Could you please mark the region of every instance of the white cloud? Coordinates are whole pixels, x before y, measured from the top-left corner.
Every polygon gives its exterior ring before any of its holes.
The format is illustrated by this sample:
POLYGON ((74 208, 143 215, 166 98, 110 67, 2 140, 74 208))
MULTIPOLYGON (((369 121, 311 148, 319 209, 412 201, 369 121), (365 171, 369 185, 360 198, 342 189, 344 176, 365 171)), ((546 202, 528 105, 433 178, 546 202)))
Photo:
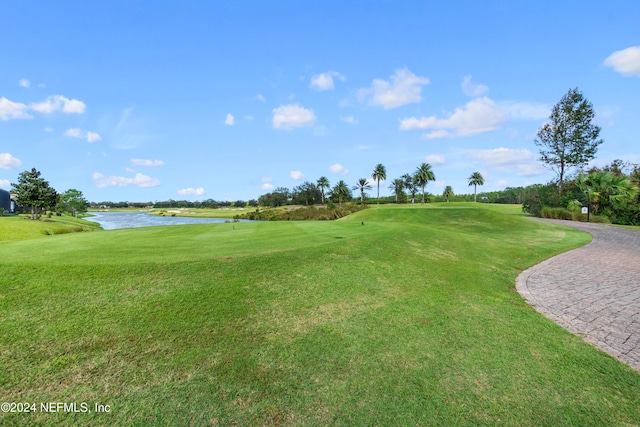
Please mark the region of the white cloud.
POLYGON ((618 72, 626 76, 636 76, 640 77, 640 46, 634 46, 614 52, 604 60, 604 65, 614 68, 618 72))
POLYGON ((101 140, 100 134, 92 132, 87 132, 86 137, 87 137, 87 141, 90 143, 96 142, 101 140))
POLYGON ((137 166, 143 166, 147 167, 154 166, 160 166, 164 165, 164 161, 160 160, 140 159, 130 159, 131 164, 137 166))
POLYGON ((310 87, 315 90, 319 91, 334 90, 334 77, 344 81, 345 77, 341 74, 332 70, 327 72, 312 76, 310 83, 310 87))
POLYGON ((19 80, 19 85, 24 88, 30 88, 31 82, 27 79, 23 78, 19 80))
POLYGON ((272 110, 273 116, 273 127, 277 129, 284 129, 288 130, 300 127, 310 126, 315 122, 316 117, 312 111, 295 104, 281 106, 272 110))
POLYGON ((6 121, 12 119, 30 119, 33 117, 27 113, 29 107, 25 104, 11 101, 4 97, 0 98, 0 99, 0 120, 6 121))
POLYGON ((0 168, 3 169, 8 169, 6 170, 18 168, 22 163, 22 161, 9 153, 0 153, 0 168))
POLYGON ((552 108, 551 106, 544 104, 534 104, 523 102, 504 101, 498 103, 498 107, 509 119, 543 119, 548 118, 552 108))
POLYGON ((543 174, 547 171, 538 163, 535 160, 532 152, 526 149, 513 149, 502 147, 496 149, 478 150, 471 152, 470 156, 481 160, 489 167, 494 168, 500 171, 511 171, 520 176, 530 176, 543 174))
POLYGON ((70 128, 64 132, 64 135, 69 137, 86 139, 89 143, 97 142, 102 139, 99 134, 94 132, 87 132, 83 131, 79 128, 70 128))
POLYGON ((433 164, 444 164, 445 162, 445 156, 440 154, 432 154, 434 155, 429 155, 425 157, 426 162, 433 164))
POLYGON ((347 169, 342 165, 338 163, 334 164, 329 167, 329 171, 334 174, 341 174, 343 175, 348 174, 349 170, 347 169))
POLYGON ((467 74, 463 79, 461 86, 464 93, 468 96, 476 97, 485 94, 489 89, 487 85, 481 84, 471 83, 472 76, 467 74))
POLYGON ((53 128, 49 127, 45 127, 44 130, 44 131, 49 133, 52 132, 53 132, 53 128))
POLYGON ((393 109, 408 104, 420 102, 422 100, 421 91, 423 86, 429 84, 429 79, 425 77, 418 77, 407 69, 399 69, 390 78, 391 82, 380 79, 374 79, 371 86, 372 87, 360 89, 357 93, 358 99, 362 102, 367 102, 371 105, 381 106, 385 109, 393 109))
POLYGON ((418 119, 413 117, 400 120, 400 130, 433 130, 424 136, 429 139, 447 137, 451 137, 468 136, 491 131, 498 129, 502 123, 506 120, 506 115, 498 108, 492 100, 486 97, 482 97, 471 101, 466 104, 464 108, 458 108, 446 118, 438 118, 435 116, 425 117, 418 119))
POLYGON ((351 124, 357 124, 358 122, 353 116, 350 116, 346 117, 340 117, 340 120, 346 123, 351 124))
POLYGON ((128 173, 134 173, 135 171, 135 169, 127 167, 126 169, 125 167, 125 171, 128 173))
POLYGON ((443 130, 438 130, 432 132, 428 134, 423 134, 424 138, 429 139, 434 139, 451 137, 451 135, 449 131, 443 130))
POLYGON ((112 187, 123 187, 133 185, 140 187, 151 187, 160 185, 160 181, 158 179, 147 176, 140 173, 137 173, 134 178, 131 178, 119 176, 106 176, 97 172, 95 172, 92 177, 95 185, 99 188, 112 187))
POLYGON ((304 174, 300 171, 291 171, 290 174, 291 178, 295 180, 299 180, 303 178, 304 178, 304 174))
POLYGON ((472 157, 482 159, 488 166, 498 166, 511 164, 525 160, 530 160, 533 156, 530 150, 524 149, 512 149, 501 147, 496 149, 478 150, 471 153, 472 157))
POLYGON ((229 113, 227 115, 224 123, 227 125, 231 126, 234 125, 235 121, 235 119, 233 115, 229 113))
POLYGON ((188 188, 182 189, 177 192, 178 194, 183 195, 197 195, 199 196, 205 194, 205 191, 203 187, 200 187, 196 189, 190 187, 188 188))
POLYGON ((508 187, 508 181, 504 180, 499 180, 495 183, 494 187, 498 188, 502 188, 503 189, 507 187, 508 187))
POLYGON ((82 138, 82 133, 81 129, 77 128, 70 128, 64 132, 64 135, 67 136, 77 138, 82 138))
POLYGON ((256 97, 257 100, 264 103, 265 101, 266 103, 266 101, 265 97, 261 94, 257 94, 256 97))
POLYGON ((58 111, 71 114, 80 114, 84 113, 86 106, 83 102, 75 99, 69 99, 61 95, 49 96, 45 101, 38 103, 34 103, 29 106, 32 110, 45 114, 49 114, 58 111))
POLYGON ((274 187, 271 183, 273 179, 274 178, 268 177, 263 177, 261 178, 262 182, 260 188, 264 190, 270 190, 274 188, 274 187))
POLYGON ((0 182, 0 187, 8 188, 12 186, 11 185, 10 181, 5 179, 1 179, 0 182))

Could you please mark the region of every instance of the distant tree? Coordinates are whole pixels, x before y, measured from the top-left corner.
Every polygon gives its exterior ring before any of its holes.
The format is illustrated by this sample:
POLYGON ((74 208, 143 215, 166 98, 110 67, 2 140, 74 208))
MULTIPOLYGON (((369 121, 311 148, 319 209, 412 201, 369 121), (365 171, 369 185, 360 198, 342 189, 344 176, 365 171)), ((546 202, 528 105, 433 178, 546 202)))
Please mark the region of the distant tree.
POLYGON ((403 187, 410 191, 411 197, 411 202, 415 204, 415 197, 418 188, 415 182, 414 176, 413 176, 409 174, 405 174, 401 177, 403 180, 403 187))
POLYGON ((79 190, 75 189, 69 189, 60 196, 60 200, 63 207, 64 211, 71 213, 72 216, 77 217, 77 213, 83 213, 87 211, 88 204, 87 200, 83 197, 83 193, 79 190))
POLYGON ((581 168, 594 158, 598 147, 603 141, 599 136, 601 128, 592 124, 595 114, 592 104, 586 100, 581 92, 577 88, 569 90, 553 108, 548 123, 544 124, 538 131, 534 142, 540 149, 540 155, 539 159, 558 174, 558 191, 562 196, 564 179, 568 170, 574 167, 581 168))
POLYGON ((357 183, 352 189, 355 190, 359 190, 360 192, 360 198, 363 203, 364 201, 364 196, 365 196, 364 192, 365 190, 369 190, 372 188, 367 179, 365 178, 360 178, 357 183))
POLYGON ((292 204, 312 205, 321 200, 322 198, 321 192, 315 184, 308 181, 306 181, 301 184, 292 190, 292 204))
POLYGON ((446 186, 443 192, 443 196, 447 202, 449 202, 449 198, 454 196, 455 195, 453 191, 451 186, 446 186))
POLYGON ((238 200, 234 202, 233 203, 233 207, 238 208, 242 208, 246 207, 246 201, 242 200, 238 200))
POLYGON ((324 206, 325 202, 325 190, 327 190, 330 188, 330 184, 328 179, 324 176, 322 176, 318 179, 317 184, 317 188, 321 191, 322 199, 322 203, 324 206))
POLYGON ((344 180, 341 180, 333 187, 332 192, 333 195, 338 198, 339 205, 340 204, 342 204, 344 198, 350 198, 351 196, 351 192, 348 186, 344 180))
POLYGON ((372 178, 377 181, 377 202, 379 205, 379 193, 380 181, 382 180, 386 180, 386 169, 384 165, 380 164, 378 164, 374 169, 373 173, 372 174, 372 178))
POLYGON ((484 185, 484 179, 480 172, 474 172, 468 179, 468 186, 474 186, 474 202, 477 202, 477 186, 480 185, 480 186, 484 185))
POLYGON ((395 178, 391 183, 388 188, 394 193, 395 197, 395 203, 406 202, 406 194, 404 193, 405 183, 402 178, 395 178))
POLYGON ((25 171, 19 174, 18 183, 11 183, 12 188, 11 192, 15 194, 15 201, 17 205, 31 208, 31 219, 35 219, 40 213, 40 211, 56 205, 57 198, 57 194, 53 188, 49 186, 49 183, 41 177, 41 173, 34 168, 30 171, 25 171))
POLYGON ((288 188, 284 187, 277 187, 273 192, 265 194, 259 197, 258 201, 260 205, 267 207, 275 207, 287 205, 290 199, 291 194, 288 188))
POLYGON ((431 165, 426 163, 422 163, 417 169, 414 175, 414 182, 422 188, 422 203, 425 204, 425 188, 429 181, 435 181, 435 176, 432 170, 431 165))

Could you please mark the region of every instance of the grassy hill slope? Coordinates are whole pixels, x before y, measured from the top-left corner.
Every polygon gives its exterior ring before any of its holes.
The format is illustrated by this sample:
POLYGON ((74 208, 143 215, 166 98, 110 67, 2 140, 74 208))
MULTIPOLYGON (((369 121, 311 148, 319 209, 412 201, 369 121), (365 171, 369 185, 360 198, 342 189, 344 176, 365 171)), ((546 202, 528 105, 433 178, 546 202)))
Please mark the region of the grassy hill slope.
POLYGON ((586 243, 590 237, 578 231, 540 223, 500 212, 498 208, 453 206, 385 206, 372 208, 334 222, 272 222, 176 226, 81 233, 5 243, 0 248, 4 279, 0 285, 0 393, 6 400, 83 402, 109 404, 112 413, 44 414, 0 414, 0 421, 12 424, 65 424, 262 425, 493 425, 497 423, 528 425, 640 424, 640 375, 549 321, 526 304, 513 288, 517 273, 554 254, 586 243))

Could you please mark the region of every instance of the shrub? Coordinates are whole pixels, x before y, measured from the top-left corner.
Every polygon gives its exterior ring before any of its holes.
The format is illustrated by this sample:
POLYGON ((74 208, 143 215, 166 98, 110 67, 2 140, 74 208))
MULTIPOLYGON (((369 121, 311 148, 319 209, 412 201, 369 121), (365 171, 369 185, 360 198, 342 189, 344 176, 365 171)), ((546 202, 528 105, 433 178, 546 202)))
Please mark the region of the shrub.
POLYGON ((541 210, 541 217, 544 218, 560 219, 565 220, 572 220, 572 212, 564 208, 552 208, 545 205, 541 210))
POLYGON ((334 205, 334 207, 321 208, 313 206, 282 210, 283 209, 268 209, 260 211, 252 212, 234 216, 234 219, 245 219, 267 221, 286 220, 333 220, 341 218, 355 212, 365 209, 368 206, 352 203, 341 205, 334 205))

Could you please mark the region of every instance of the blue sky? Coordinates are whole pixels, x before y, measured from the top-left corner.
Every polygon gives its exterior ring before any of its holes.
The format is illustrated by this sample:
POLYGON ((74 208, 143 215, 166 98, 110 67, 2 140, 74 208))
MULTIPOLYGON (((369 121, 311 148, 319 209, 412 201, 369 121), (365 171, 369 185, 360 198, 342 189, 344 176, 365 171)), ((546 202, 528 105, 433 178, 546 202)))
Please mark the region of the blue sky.
POLYGON ((388 171, 383 193, 392 179, 414 171, 421 162, 431 163, 437 179, 426 190, 440 195, 447 184, 457 193, 470 193, 466 178, 477 170, 485 177, 484 191, 548 182, 555 175, 540 164, 534 140, 537 129, 546 121, 552 107, 571 88, 578 87, 595 108, 603 140, 594 163, 601 166, 617 158, 640 164, 640 32, 638 28, 640 2, 634 1, 259 1, 215 2, 134 1, 26 1, 0 3, 0 38, 0 187, 8 189, 20 172, 36 167, 57 191, 79 188, 90 201, 219 200, 253 199, 279 186, 291 187, 326 176, 332 185, 342 178, 352 186, 360 177, 369 178, 376 164, 383 163, 388 171))

